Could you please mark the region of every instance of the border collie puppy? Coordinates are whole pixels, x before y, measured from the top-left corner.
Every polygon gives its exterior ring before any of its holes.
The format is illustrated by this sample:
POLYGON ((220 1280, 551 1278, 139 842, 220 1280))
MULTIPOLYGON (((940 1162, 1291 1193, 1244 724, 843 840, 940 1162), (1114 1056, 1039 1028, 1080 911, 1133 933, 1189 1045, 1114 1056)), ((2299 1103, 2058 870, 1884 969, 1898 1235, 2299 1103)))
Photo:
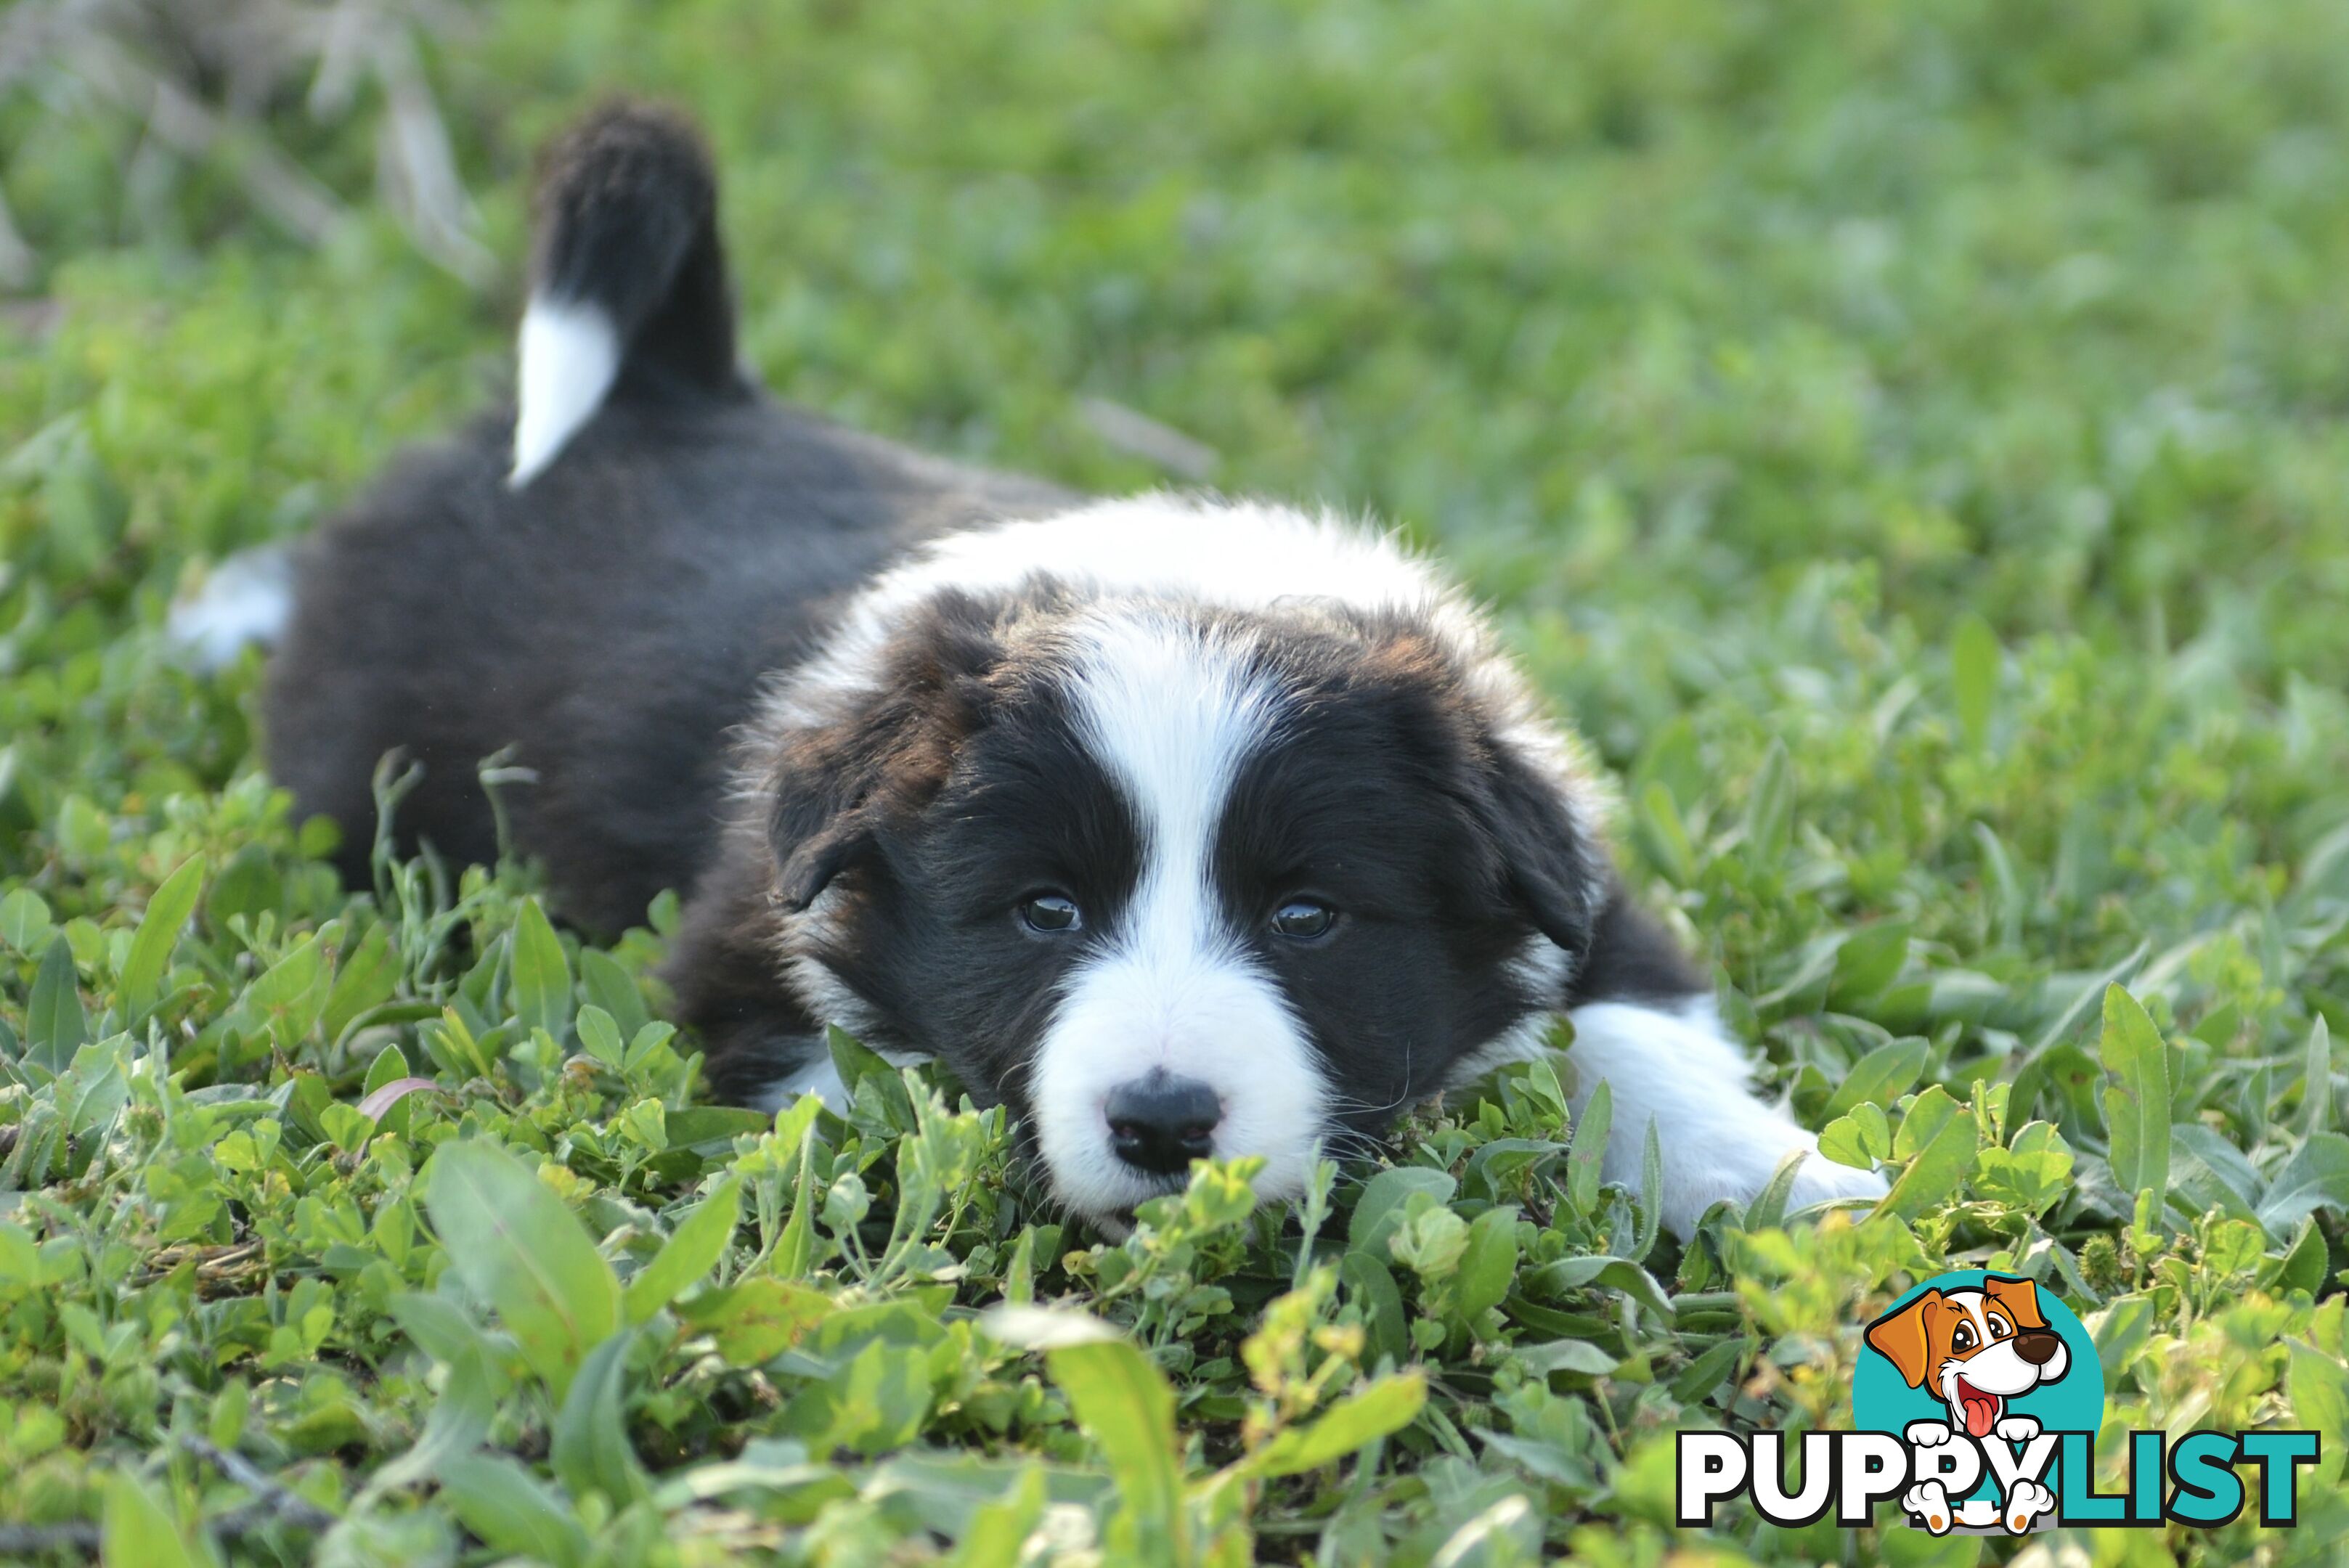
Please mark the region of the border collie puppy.
MULTIPOLYGON (((616 932, 667 887, 689 892, 667 975, 719 1095, 759 1108, 838 1089, 822 1035, 834 1022, 885 1052, 942 1057, 978 1098, 1012 1109, 1057 1200, 1111 1227, 1205 1156, 1262 1155, 1264 1198, 1297 1194, 1319 1147, 1361 1147, 1408 1105, 1539 1049, 1554 1014, 1570 1015, 1580 1096, 1609 1079, 1616 1110, 1605 1175, 1636 1184, 1649 1124, 1661 1137, 1663 1220, 1684 1237, 1713 1200, 1749 1197, 1812 1136, 1755 1097, 1699 973, 1622 891, 1602 844, 1599 785, 1469 602, 1435 567, 1379 533, 1278 507, 1159 494, 1108 503, 927 458, 776 405, 739 368, 709 155, 692 128, 663 111, 622 104, 588 118, 545 159, 515 410, 485 416, 450 445, 413 454, 302 552, 265 703, 271 766, 304 811, 342 822, 346 876, 364 881, 377 760, 398 748, 425 769, 397 828, 460 861, 494 856, 494 819, 476 770, 502 749, 537 778, 508 799, 516 847, 543 862, 559 911, 584 929, 616 932)), ((1812 1158, 1795 1179, 1796 1203, 1881 1193, 1878 1178, 1812 1158)))

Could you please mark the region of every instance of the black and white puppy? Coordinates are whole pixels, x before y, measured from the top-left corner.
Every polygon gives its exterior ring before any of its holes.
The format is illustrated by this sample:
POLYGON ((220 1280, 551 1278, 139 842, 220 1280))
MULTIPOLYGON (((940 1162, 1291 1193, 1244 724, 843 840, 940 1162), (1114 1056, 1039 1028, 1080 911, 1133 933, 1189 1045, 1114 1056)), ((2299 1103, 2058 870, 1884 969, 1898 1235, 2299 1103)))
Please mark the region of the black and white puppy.
MULTIPOLYGON (((771 403, 739 368, 709 154, 691 129, 666 112, 623 105, 591 117, 549 153, 514 410, 484 417, 451 445, 413 454, 302 552, 265 705, 271 764, 303 810, 342 821, 347 874, 364 877, 377 759, 398 748, 425 768, 398 830, 460 861, 495 853, 493 816, 476 769, 502 749, 537 778, 507 800, 516 845, 543 862, 561 912, 585 929, 616 931, 666 887, 690 892, 667 975, 720 1095, 758 1107, 837 1089, 822 1034, 834 1021, 885 1052, 943 1057, 975 1094, 1014 1110, 1058 1200, 1108 1224, 1182 1181, 1194 1157, 1262 1155, 1265 1198, 1296 1194, 1318 1148, 1360 1146, 1411 1103, 1540 1048, 1554 1014, 1571 1016, 1578 1092, 1611 1081, 1615 1131, 1604 1173, 1635 1182, 1649 1123, 1661 1135, 1664 1221, 1684 1235, 1714 1199, 1751 1196, 1810 1135, 1754 1095, 1702 981, 1661 927, 1626 899, 1602 847, 1599 786, 1467 600, 1435 567, 1377 532, 1278 507, 1159 494, 1108 503, 924 457, 771 403)), ((1811 1158, 1794 1184, 1797 1203, 1882 1192, 1878 1178, 1811 1158)))

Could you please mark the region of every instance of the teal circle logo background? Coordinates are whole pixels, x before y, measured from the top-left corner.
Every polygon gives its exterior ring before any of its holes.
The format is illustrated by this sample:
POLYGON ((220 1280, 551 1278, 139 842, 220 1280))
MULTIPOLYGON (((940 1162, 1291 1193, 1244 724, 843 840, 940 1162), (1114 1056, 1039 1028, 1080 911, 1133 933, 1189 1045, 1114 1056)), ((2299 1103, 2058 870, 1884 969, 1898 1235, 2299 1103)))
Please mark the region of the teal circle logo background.
MULTIPOLYGON (((2049 1328, 2061 1338, 2068 1352, 2068 1366, 2062 1378, 2009 1400, 2006 1411, 2035 1418, 2044 1432, 2099 1432, 2105 1417, 2106 1391, 2102 1365, 2092 1337, 2069 1307, 2052 1293, 2039 1287, 2036 1299, 2049 1328)), ((1911 1388, 1890 1359, 1863 1341, 1853 1378, 1853 1419, 1855 1428, 1902 1437, 1909 1423, 1922 1421, 1951 1422, 1951 1414, 1929 1385, 1911 1388)), ((1879 1315, 1895 1314, 1929 1291, 1982 1290, 1993 1271, 1970 1270, 1947 1273, 1919 1283, 1879 1315)), ((1998 1488, 1987 1476, 1971 1496, 1996 1497, 1998 1488)), ((2056 1488, 2061 1461, 2052 1461, 2043 1481, 2056 1488)))

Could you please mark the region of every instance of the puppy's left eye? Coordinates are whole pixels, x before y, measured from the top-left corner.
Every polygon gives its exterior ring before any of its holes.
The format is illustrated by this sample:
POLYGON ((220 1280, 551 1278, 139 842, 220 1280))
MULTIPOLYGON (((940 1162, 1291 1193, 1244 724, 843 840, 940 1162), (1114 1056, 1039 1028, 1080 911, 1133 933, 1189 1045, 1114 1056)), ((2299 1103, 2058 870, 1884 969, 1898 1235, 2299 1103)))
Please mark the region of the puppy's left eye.
POLYGON ((1276 934, 1297 940, 1311 940, 1326 935, 1333 926, 1338 914, 1330 906, 1314 900, 1299 899, 1287 902, 1275 912, 1271 921, 1271 928, 1276 934))
POLYGON ((1063 894, 1049 892, 1030 896, 1019 904, 1019 912, 1021 921, 1030 931, 1042 934, 1057 934, 1081 930, 1083 923, 1081 910, 1074 901, 1063 894))

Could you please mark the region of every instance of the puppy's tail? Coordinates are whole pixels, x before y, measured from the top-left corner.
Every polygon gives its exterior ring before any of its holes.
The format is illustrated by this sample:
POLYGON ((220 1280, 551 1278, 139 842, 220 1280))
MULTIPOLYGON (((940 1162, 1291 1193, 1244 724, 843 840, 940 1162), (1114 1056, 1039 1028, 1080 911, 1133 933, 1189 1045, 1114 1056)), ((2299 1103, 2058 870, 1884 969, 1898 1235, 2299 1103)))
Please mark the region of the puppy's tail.
POLYGON ((521 325, 512 486, 522 488, 551 463, 619 385, 666 394, 687 388, 738 396, 745 385, 737 365, 733 312, 716 222, 717 183, 709 149, 692 124, 670 110, 623 100, 598 108, 552 143, 541 160, 530 301, 521 325))

